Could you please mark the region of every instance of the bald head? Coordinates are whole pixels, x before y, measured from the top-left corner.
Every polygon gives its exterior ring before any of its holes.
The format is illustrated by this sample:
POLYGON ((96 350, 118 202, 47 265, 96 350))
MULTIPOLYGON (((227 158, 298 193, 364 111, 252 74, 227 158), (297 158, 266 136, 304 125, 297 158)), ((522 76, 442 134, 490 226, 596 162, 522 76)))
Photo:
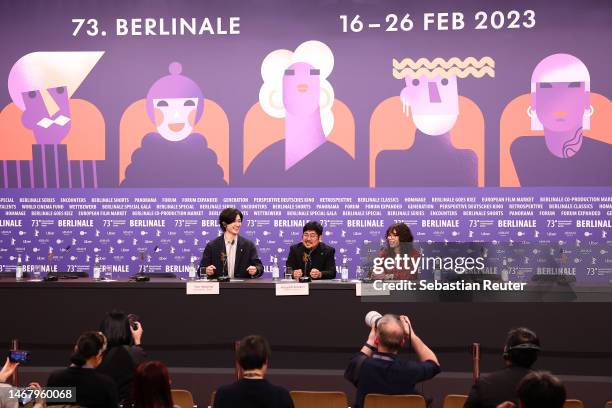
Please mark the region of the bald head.
POLYGON ((398 317, 394 315, 388 314, 381 318, 378 324, 378 333, 380 344, 385 350, 380 350, 384 352, 398 352, 403 345, 404 339, 404 332, 398 317))

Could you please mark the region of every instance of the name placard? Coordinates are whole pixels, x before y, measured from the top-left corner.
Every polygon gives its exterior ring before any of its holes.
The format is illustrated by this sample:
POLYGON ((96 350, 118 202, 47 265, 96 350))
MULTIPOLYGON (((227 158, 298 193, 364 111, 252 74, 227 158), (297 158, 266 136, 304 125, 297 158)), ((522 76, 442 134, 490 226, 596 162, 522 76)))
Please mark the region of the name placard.
POLYGON ((275 286, 275 290, 276 296, 300 296, 309 295, 309 283, 290 282, 292 283, 287 283, 277 283, 275 286))
POLYGON ((356 282, 355 285, 356 292, 356 296, 360 297, 363 296, 386 296, 390 295, 390 290, 379 290, 375 289, 373 283, 356 282))
POLYGON ((220 292, 219 282, 204 282, 195 281, 191 282, 186 282, 186 295, 218 295, 220 292))

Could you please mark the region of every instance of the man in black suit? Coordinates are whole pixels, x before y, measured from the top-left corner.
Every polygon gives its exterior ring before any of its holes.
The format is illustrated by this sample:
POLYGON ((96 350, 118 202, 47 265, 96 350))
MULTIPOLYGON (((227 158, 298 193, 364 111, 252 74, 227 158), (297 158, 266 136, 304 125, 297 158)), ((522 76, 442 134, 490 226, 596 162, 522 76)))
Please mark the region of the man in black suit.
POLYGON ((290 247, 289 255, 286 262, 286 266, 293 269, 293 277, 296 279, 302 276, 308 276, 313 279, 332 279, 336 276, 335 253, 335 249, 321 242, 321 238, 323 231, 322 225, 316 221, 312 221, 305 224, 303 231, 302 242, 290 247))
POLYGON ((219 221, 223 234, 217 238, 208 242, 204 250, 200 265, 200 271, 204 268, 205 274, 210 279, 226 276, 247 279, 260 277, 263 273, 263 265, 257 254, 257 250, 253 242, 238 235, 244 215, 237 208, 226 208, 219 214, 219 221))
POLYGON ((536 334, 529 329, 523 327, 513 329, 509 332, 504 349, 503 357, 506 362, 506 368, 481 377, 472 387, 464 408, 494 408, 506 401, 510 401, 518 406, 517 386, 525 376, 531 372, 531 367, 537 359, 540 348, 540 342, 536 334))

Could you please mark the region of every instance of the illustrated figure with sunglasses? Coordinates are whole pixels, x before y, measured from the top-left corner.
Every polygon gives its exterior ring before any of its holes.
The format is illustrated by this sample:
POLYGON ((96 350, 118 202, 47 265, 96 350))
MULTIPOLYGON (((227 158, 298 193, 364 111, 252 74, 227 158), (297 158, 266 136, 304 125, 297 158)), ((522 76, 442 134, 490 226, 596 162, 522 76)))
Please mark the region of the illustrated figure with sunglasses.
POLYGON ((334 248, 321 242, 321 237, 323 233, 323 228, 320 222, 314 221, 304 224, 303 231, 302 242, 290 247, 289 255, 286 262, 286 266, 293 269, 293 277, 297 279, 303 276, 309 277, 312 279, 333 279, 336 275, 335 252, 334 248))

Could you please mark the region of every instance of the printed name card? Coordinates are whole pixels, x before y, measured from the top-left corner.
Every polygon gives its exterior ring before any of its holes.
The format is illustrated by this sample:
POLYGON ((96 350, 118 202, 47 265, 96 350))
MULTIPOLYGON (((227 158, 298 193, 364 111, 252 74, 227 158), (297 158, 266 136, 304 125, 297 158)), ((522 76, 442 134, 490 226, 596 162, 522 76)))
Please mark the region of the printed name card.
POLYGON ((186 295, 218 295, 220 292, 219 282, 207 282, 194 281, 186 283, 186 295))
POLYGON ((390 290, 386 290, 377 289, 373 283, 356 282, 355 285, 356 292, 356 296, 360 297, 365 296, 386 296, 390 295, 390 290))
POLYGON ((276 296, 300 296, 309 295, 309 283, 289 282, 286 283, 276 283, 275 288, 276 296))

